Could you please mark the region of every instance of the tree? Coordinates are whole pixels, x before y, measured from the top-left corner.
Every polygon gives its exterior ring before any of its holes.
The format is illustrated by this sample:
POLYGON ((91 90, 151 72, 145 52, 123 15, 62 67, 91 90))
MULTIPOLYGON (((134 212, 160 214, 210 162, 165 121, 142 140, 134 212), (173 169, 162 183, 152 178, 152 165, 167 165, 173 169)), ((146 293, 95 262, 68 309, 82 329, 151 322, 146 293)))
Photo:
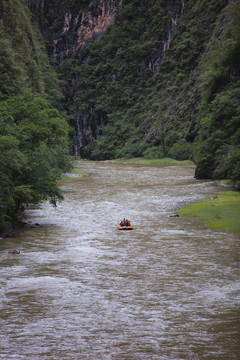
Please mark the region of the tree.
POLYGON ((71 163, 68 153, 68 136, 69 128, 65 120, 56 109, 52 107, 46 100, 40 97, 35 97, 31 94, 25 94, 16 96, 0 103, 0 179, 1 183, 0 202, 0 218, 1 220, 0 231, 9 228, 18 218, 20 210, 25 203, 38 203, 48 199, 54 205, 63 198, 57 184, 57 180, 60 176, 62 172, 69 170, 71 163))

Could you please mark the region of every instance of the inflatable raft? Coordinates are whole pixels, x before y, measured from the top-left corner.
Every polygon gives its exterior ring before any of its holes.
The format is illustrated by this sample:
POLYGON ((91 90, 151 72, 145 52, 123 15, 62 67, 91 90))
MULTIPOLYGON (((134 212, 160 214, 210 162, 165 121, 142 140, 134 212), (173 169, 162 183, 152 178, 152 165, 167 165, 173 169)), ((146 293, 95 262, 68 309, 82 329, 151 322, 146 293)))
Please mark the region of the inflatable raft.
POLYGON ((118 229, 121 230, 132 230, 135 228, 131 226, 118 226, 118 229))

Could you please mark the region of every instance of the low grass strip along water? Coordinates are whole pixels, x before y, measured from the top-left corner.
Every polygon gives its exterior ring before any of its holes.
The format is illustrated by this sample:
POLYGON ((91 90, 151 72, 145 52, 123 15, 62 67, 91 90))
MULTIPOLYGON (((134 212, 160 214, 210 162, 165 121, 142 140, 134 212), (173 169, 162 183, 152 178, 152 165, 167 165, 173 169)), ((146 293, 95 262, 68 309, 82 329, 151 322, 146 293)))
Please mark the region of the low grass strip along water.
POLYGON ((159 166, 164 166, 189 165, 193 165, 193 162, 189 160, 185 160, 181 161, 170 158, 151 159, 139 158, 132 158, 130 159, 120 159, 110 160, 107 162, 116 163, 120 163, 132 165, 136 165, 159 166))
POLYGON ((69 182, 81 180, 87 176, 88 176, 88 173, 82 170, 73 168, 71 171, 71 172, 63 174, 63 175, 59 180, 59 182, 69 182))
POLYGON ((198 218, 199 219, 210 228, 225 232, 231 232, 236 233, 240 235, 240 193, 236 191, 225 191, 214 196, 204 198, 203 200, 187 205, 182 209, 177 212, 180 216, 181 215, 198 218))

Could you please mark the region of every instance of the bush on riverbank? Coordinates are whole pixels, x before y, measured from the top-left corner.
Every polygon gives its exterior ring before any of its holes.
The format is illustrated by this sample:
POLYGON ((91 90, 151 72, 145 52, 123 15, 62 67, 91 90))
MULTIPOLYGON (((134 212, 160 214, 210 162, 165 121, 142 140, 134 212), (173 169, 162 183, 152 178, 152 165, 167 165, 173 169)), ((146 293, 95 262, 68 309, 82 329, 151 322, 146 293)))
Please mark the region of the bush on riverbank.
POLYGON ((240 208, 240 193, 236 191, 226 191, 215 196, 207 197, 200 201, 186 206, 182 209, 178 211, 178 214, 191 217, 195 217, 199 219, 210 228, 225 232, 231 232, 235 233, 240 234, 240 224, 239 220, 240 208))

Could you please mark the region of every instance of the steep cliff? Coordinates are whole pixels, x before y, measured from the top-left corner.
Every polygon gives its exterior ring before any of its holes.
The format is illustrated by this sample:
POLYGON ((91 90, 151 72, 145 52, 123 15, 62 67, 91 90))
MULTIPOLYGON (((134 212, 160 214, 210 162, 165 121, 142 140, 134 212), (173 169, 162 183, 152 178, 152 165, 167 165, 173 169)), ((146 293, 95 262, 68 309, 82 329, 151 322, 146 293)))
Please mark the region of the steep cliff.
POLYGON ((51 0, 47 1, 41 0, 26 0, 27 5, 35 16, 47 45, 47 49, 53 64, 58 64, 62 62, 67 58, 76 55, 87 40, 98 37, 104 33, 109 25, 114 24, 117 7, 122 4, 122 0, 101 0, 99 1, 93 0, 76 1, 72 0, 68 1, 62 0, 51 0))
MULTIPOLYGON (((226 128, 214 147, 210 147, 207 139, 211 137, 203 125, 208 123, 208 129, 212 127, 211 122, 215 122, 213 132, 219 132, 216 112, 220 112, 220 102, 232 95, 237 104, 238 92, 239 68, 236 59, 239 54, 239 0, 164 0, 82 1, 53 0, 49 1, 26 0, 34 13, 43 34, 51 60, 61 77, 65 98, 64 106, 72 126, 74 143, 72 150, 72 154, 98 159, 118 157, 143 156, 173 156, 177 158, 192 158, 198 165, 196 175, 200 177, 221 176, 230 176, 232 159, 236 154, 234 144, 238 141, 230 139, 240 124, 233 121, 230 133, 226 128), (225 165, 221 168, 222 160, 225 165)), ((225 116, 222 126, 239 112, 235 103, 233 115, 230 110, 225 116)))
POLYGON ((75 129, 73 136, 74 140, 73 153, 77 155, 81 154, 87 156, 91 150, 96 139, 102 134, 102 130, 109 120, 109 114, 119 110, 111 97, 120 98, 121 94, 116 90, 109 96, 109 88, 114 87, 120 81, 124 83, 124 87, 130 87, 133 99, 135 90, 131 88, 133 84, 135 89, 142 87, 139 82, 145 82, 147 71, 149 80, 158 72, 176 27, 178 18, 182 13, 185 5, 183 0, 155 1, 91 1, 78 2, 72 1, 66 2, 58 0, 48 2, 27 0, 28 5, 38 22, 47 45, 48 51, 54 66, 58 68, 63 80, 69 82, 65 84, 66 102, 66 110, 69 115, 71 124, 75 129), (96 78, 92 78, 91 71, 95 72, 92 65, 97 63, 98 71, 101 75, 96 78), (111 58, 115 58, 115 64, 114 69, 111 63, 111 58), (97 110, 95 104, 96 96, 99 104, 97 110), (129 84, 129 78, 133 78, 133 83, 129 84), (96 88, 95 94, 88 94, 88 90, 93 93, 96 88), (107 103, 101 99, 108 98, 107 103))
POLYGON ((41 35, 36 25, 31 22, 31 16, 30 12, 22 0, 1 0, 0 5, 0 99, 4 99, 22 92, 27 91, 34 92, 45 97, 56 104, 56 100, 58 100, 60 96, 56 83, 57 77, 51 66, 43 44, 40 39, 41 35))

